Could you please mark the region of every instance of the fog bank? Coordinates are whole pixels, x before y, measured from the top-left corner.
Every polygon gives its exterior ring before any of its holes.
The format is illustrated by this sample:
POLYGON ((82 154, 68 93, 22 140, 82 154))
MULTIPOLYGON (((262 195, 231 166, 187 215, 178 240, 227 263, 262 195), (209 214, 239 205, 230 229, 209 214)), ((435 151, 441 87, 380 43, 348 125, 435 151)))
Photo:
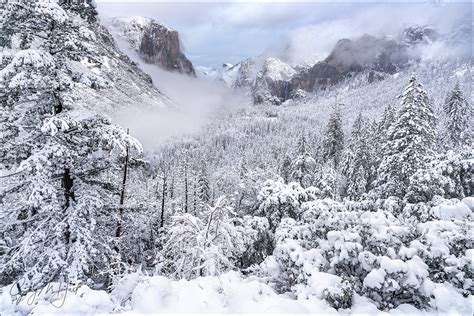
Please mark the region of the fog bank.
POLYGON ((106 23, 114 38, 119 49, 135 62, 146 73, 150 75, 156 88, 172 101, 167 110, 159 107, 153 108, 146 107, 134 108, 125 108, 111 115, 113 122, 125 128, 130 128, 130 133, 141 142, 145 150, 152 150, 170 138, 178 136, 197 132, 204 124, 208 123, 213 113, 220 108, 233 108, 247 105, 250 101, 247 97, 214 80, 201 78, 196 78, 178 73, 168 72, 155 65, 143 62, 138 53, 129 47, 127 40, 120 35, 113 27, 106 23))

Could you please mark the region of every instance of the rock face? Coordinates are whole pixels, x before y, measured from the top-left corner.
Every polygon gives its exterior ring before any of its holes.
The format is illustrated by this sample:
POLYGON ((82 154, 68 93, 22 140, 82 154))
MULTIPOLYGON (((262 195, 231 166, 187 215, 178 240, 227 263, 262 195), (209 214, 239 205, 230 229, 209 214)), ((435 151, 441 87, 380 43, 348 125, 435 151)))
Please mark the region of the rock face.
POLYGON ((301 96, 308 92, 312 92, 325 89, 356 73, 368 71, 367 81, 372 82, 384 79, 384 74, 392 74, 407 66, 417 56, 412 54, 412 47, 433 42, 438 38, 437 32, 428 27, 413 27, 405 29, 397 40, 385 37, 379 38, 368 35, 352 40, 348 39, 339 40, 327 58, 309 67, 293 68, 273 58, 266 61, 262 69, 257 75, 253 85, 253 96, 255 104, 262 103, 280 104, 286 100, 301 96), (281 72, 286 74, 280 77, 281 72))
POLYGON ((292 97, 292 92, 293 88, 291 85, 291 79, 297 72, 289 65, 276 58, 267 58, 264 62, 262 69, 258 72, 252 90, 252 92, 254 103, 260 103, 269 102, 273 104, 278 105, 292 97))
POLYGON ((328 64, 337 68, 341 73, 345 74, 351 72, 357 72, 367 69, 390 73, 396 72, 397 68, 403 67, 409 61, 409 55, 406 46, 399 44, 397 41, 385 38, 377 38, 369 35, 365 35, 355 40, 343 39, 338 42, 332 52, 325 60, 328 64))
POLYGON ((222 80, 229 86, 235 88, 242 89, 250 88, 252 85, 255 78, 256 72, 256 68, 255 61, 249 58, 240 62, 225 70, 222 74, 222 80))
POLYGON ((179 35, 177 31, 162 25, 150 18, 138 17, 132 18, 114 18, 111 23, 118 31, 123 36, 128 40, 131 48, 139 52, 144 61, 148 63, 156 64, 167 70, 180 72, 188 75, 195 76, 195 71, 192 64, 181 51, 180 46, 179 35))

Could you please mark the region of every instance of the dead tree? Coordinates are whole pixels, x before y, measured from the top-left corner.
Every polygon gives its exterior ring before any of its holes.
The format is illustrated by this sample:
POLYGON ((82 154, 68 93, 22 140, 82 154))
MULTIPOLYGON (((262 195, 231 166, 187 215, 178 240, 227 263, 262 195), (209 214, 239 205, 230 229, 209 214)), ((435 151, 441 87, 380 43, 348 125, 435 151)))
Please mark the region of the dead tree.
MULTIPOLYGON (((188 183, 188 164, 187 157, 186 155, 184 165, 184 199, 185 197, 184 209, 185 213, 188 213, 188 190, 189 192, 188 183)), ((186 154, 187 155, 187 152, 186 154)))
POLYGON ((162 185, 161 183, 162 188, 161 193, 161 203, 160 227, 161 229, 164 225, 164 221, 165 205, 166 197, 168 193, 168 167, 169 167, 166 163, 164 159, 162 161, 161 159, 162 185))
MULTIPOLYGON (((123 217, 124 203, 125 198, 126 182, 128 169, 129 153, 129 148, 128 143, 126 147, 126 152, 124 165, 123 174, 122 187, 120 196, 120 200, 118 212, 118 218, 116 228, 115 236, 117 240, 120 238, 121 234, 123 217)), ((116 244, 115 248, 118 253, 118 247, 116 244)), ((129 131, 127 128, 127 135, 129 135, 129 131)))

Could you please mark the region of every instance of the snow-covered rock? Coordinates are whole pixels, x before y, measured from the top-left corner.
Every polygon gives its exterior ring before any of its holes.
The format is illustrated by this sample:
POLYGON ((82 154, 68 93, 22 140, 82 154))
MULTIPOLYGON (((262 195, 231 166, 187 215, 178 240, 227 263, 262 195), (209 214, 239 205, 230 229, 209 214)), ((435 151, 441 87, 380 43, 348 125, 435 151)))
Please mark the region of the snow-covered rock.
POLYGON ((256 72, 256 63, 254 59, 248 58, 224 70, 221 77, 224 82, 229 86, 235 88, 248 88, 252 85, 255 78, 256 72))
POLYGON ((192 64, 181 51, 179 35, 177 31, 161 24, 150 18, 142 17, 134 17, 130 18, 114 18, 111 22, 113 28, 117 30, 119 34, 126 38, 131 48, 140 53, 141 56, 145 62, 157 64, 167 70, 176 71, 190 75, 195 77, 195 71, 192 64))
POLYGON ((290 98, 292 89, 289 81, 296 73, 295 69, 289 65, 276 58, 268 58, 264 61, 262 69, 257 74, 252 91, 254 103, 270 103, 278 105, 290 98))

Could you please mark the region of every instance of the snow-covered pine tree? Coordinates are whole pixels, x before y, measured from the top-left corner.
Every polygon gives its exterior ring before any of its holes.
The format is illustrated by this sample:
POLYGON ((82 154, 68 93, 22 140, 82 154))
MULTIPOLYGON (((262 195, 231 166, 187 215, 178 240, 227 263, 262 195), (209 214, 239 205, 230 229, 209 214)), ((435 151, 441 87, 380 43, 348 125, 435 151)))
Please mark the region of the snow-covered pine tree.
POLYGON ((74 12, 84 19, 90 22, 96 22, 98 13, 97 15, 95 0, 59 0, 58 2, 60 6, 69 11, 74 12))
POLYGON ((409 185, 409 179, 418 169, 422 168, 426 159, 432 152, 431 148, 435 138, 434 119, 430 101, 422 86, 413 75, 403 94, 400 108, 395 122, 391 126, 388 132, 388 137, 384 149, 384 156, 380 166, 379 165, 377 184, 382 196, 386 197, 391 195, 400 197, 404 196, 409 185))
POLYGON ((312 184, 314 171, 316 164, 315 160, 311 157, 308 142, 304 132, 302 132, 299 137, 297 141, 296 152, 296 157, 292 164, 292 178, 300 183, 301 187, 307 187, 312 184))
POLYGON ((205 205, 209 203, 211 199, 211 194, 210 183, 207 171, 204 162, 202 162, 202 166, 197 178, 197 197, 201 206, 205 205))
POLYGON ((315 186, 318 188, 320 197, 325 198, 330 198, 335 199, 339 197, 342 185, 340 173, 337 172, 334 166, 334 161, 330 161, 319 167, 316 176, 315 186))
POLYGON ((367 182, 366 191, 368 192, 373 189, 375 182, 377 178, 377 170, 381 160, 382 155, 381 151, 383 143, 380 140, 380 136, 378 130, 379 125, 377 121, 373 120, 372 122, 368 123, 366 134, 366 142, 368 159, 367 176, 367 182))
POLYGON ((84 43, 93 40, 84 34, 97 26, 82 21, 53 1, 42 0, 38 1, 8 1, 1 22, 1 42, 4 48, 0 55, 0 109, 1 127, 5 142, 0 155, 0 168, 2 176, 2 188, 0 205, 2 238, 9 240, 9 250, 0 258, 1 283, 6 284, 22 278, 22 291, 40 287, 46 283, 60 279, 76 282, 90 280, 97 285, 104 281, 102 273, 106 269, 111 250, 108 243, 113 235, 110 214, 115 212, 112 205, 117 205, 119 165, 127 146, 133 149, 140 149, 140 145, 119 127, 111 124, 104 116, 75 112, 72 90, 75 85, 74 71, 69 68, 68 60, 73 57, 78 59, 88 56, 89 52, 84 43))
POLYGON ((323 158, 325 162, 332 160, 336 168, 337 168, 341 160, 342 154, 344 147, 344 133, 342 127, 342 121, 340 108, 338 104, 335 104, 327 125, 325 131, 323 143, 323 158))
POLYGON ((280 170, 280 174, 285 184, 288 184, 289 180, 290 182, 292 171, 292 164, 290 156, 287 154, 286 154, 281 165, 280 170))
POLYGON ((469 145, 472 141, 471 126, 470 121, 472 118, 472 111, 460 88, 459 82, 457 82, 453 90, 448 95, 444 104, 443 108, 446 115, 446 129, 453 147, 458 147, 464 145, 469 145))
POLYGON ((388 138, 388 134, 391 125, 395 123, 396 117, 396 110, 392 104, 388 104, 385 108, 380 121, 376 125, 374 129, 373 138, 373 143, 372 143, 376 161, 377 167, 380 164, 383 157, 383 144, 385 144, 388 138))
POLYGON ((350 198, 355 199, 359 197, 366 192, 369 180, 370 164, 369 151, 367 143, 369 136, 369 129, 366 122, 365 122, 361 113, 360 112, 353 124, 350 138, 348 146, 346 150, 345 156, 342 162, 342 172, 346 179, 346 193, 350 198))

